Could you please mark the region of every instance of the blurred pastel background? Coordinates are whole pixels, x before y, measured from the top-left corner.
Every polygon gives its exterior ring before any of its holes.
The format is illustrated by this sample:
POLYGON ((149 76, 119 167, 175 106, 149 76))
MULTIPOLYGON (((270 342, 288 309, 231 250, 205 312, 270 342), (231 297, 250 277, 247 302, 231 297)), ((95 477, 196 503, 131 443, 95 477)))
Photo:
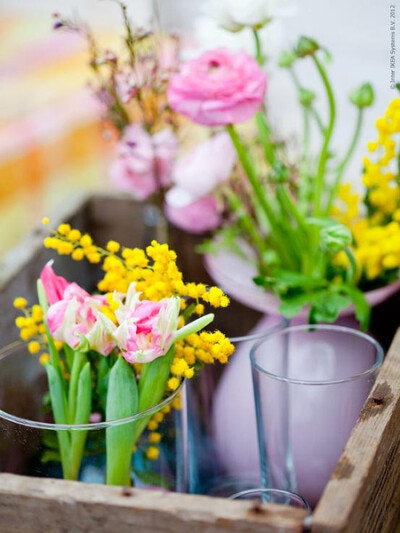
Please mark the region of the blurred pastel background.
MULTIPOLYGON (((107 166, 112 153, 112 144, 104 138, 99 120, 99 110, 86 85, 89 77, 85 44, 75 35, 52 32, 51 13, 58 12, 68 15, 75 14, 89 22, 100 39, 115 41, 121 32, 119 11, 113 2, 104 0, 0 0, 0 255, 8 249, 49 211, 78 191, 107 188, 107 166)), ((266 37, 265 43, 272 61, 270 71, 278 51, 294 43, 301 33, 313 36, 333 52, 334 60, 331 66, 331 75, 338 97, 339 123, 335 138, 337 147, 345 147, 351 134, 354 110, 346 100, 351 89, 366 81, 373 82, 377 94, 376 103, 368 113, 361 145, 351 165, 348 178, 355 180, 359 179, 361 159, 367 140, 374 138, 374 121, 395 94, 390 88, 389 53, 390 43, 389 20, 389 0, 336 0, 298 0, 289 16, 278 23, 266 37)), ((187 56, 204 47, 220 46, 228 38, 227 45, 237 47, 249 46, 246 36, 225 35, 210 22, 200 17, 202 0, 125 0, 137 24, 145 24, 155 12, 162 27, 186 34, 187 56)), ((271 108, 273 118, 283 135, 293 138, 293 145, 301 122, 294 91, 286 73, 273 71, 270 76, 268 104, 271 108)), ((314 86, 310 70, 306 64, 299 73, 310 87, 314 86)), ((321 112, 326 109, 321 101, 321 112)))

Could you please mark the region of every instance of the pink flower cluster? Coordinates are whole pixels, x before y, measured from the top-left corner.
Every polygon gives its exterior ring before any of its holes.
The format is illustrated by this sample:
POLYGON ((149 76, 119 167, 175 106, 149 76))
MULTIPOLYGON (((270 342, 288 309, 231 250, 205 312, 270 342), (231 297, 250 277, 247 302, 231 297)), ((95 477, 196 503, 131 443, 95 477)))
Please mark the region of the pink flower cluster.
MULTIPOLYGON (((236 161, 236 154, 227 132, 221 132, 211 137, 177 160, 178 140, 171 130, 165 129, 152 136, 138 123, 127 127, 118 146, 119 155, 111 168, 111 178, 118 187, 131 191, 137 200, 144 200, 160 188, 172 186, 166 196, 166 214, 171 223, 182 229, 194 233, 201 233, 215 229, 221 224, 221 213, 216 191, 230 176, 236 161)), ((171 76, 168 89, 169 104, 173 110, 187 116, 197 123, 212 126, 219 126, 248 121, 262 105, 266 88, 266 77, 254 59, 242 51, 235 53, 224 48, 203 53, 200 57, 183 64, 180 71, 171 76)))
POLYGON ((115 185, 124 190, 129 190, 137 200, 144 200, 154 193, 161 187, 169 186, 172 165, 178 151, 178 142, 174 133, 168 129, 164 129, 152 136, 139 124, 134 124, 127 127, 121 140, 118 144, 118 155, 110 169, 110 176, 115 185))
POLYGON ((104 296, 92 296, 75 283, 71 283, 54 273, 50 263, 42 269, 41 278, 50 307, 46 317, 50 332, 54 339, 64 342, 72 348, 85 351, 89 349, 94 350, 106 356, 116 347, 129 363, 137 362, 146 363, 166 354, 173 342, 177 330, 180 306, 178 298, 171 298, 156 302, 139 300, 140 294, 136 292, 134 284, 130 285, 127 296, 115 295, 121 305, 115 313, 117 326, 100 311, 109 304, 104 296))

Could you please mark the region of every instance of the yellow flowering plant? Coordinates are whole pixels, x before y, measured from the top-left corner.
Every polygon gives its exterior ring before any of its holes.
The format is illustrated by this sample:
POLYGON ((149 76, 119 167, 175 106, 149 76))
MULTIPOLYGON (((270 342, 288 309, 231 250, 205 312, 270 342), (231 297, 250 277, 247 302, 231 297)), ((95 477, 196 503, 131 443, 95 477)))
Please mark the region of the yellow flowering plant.
MULTIPOLYGON (((55 273, 50 262, 43 268, 38 284, 39 304, 29 307, 25 298, 17 297, 13 304, 22 314, 15 319, 22 340, 27 341, 29 352, 38 355, 47 372, 52 413, 56 424, 88 424, 93 413, 108 423, 146 412, 151 413, 136 422, 106 427, 107 484, 131 485, 132 453, 143 453, 148 460, 157 459, 162 435, 158 430, 165 414, 170 408, 163 400, 179 391, 183 379, 190 379, 206 364, 227 363, 234 347, 221 331, 203 331, 214 319, 213 313, 205 314, 206 307, 227 307, 230 299, 217 287, 185 282, 176 264, 177 256, 168 246, 154 241, 145 249, 123 247, 111 239, 104 248, 95 244, 91 236, 62 223, 44 242, 44 246, 77 261, 86 260, 101 267, 103 273, 94 295, 55 273), (138 449, 139 439, 147 427, 148 434, 146 451, 138 449), (163 409, 153 412, 161 402, 163 409)), ((58 449, 65 479, 77 479, 87 443, 87 431, 58 431, 58 449)), ((171 406, 180 407, 177 396, 171 406)))
MULTIPOLYGON (((354 192, 348 183, 340 188, 337 202, 332 211, 333 216, 351 230, 353 235, 352 249, 357 262, 357 281, 364 289, 380 287, 399 278, 400 261, 400 151, 396 143, 400 130, 400 98, 396 97, 390 102, 383 116, 376 120, 377 139, 367 144, 369 155, 364 158, 362 182, 365 188, 365 195, 354 192)), ((335 258, 336 264, 347 268, 347 259, 341 254, 335 258)))

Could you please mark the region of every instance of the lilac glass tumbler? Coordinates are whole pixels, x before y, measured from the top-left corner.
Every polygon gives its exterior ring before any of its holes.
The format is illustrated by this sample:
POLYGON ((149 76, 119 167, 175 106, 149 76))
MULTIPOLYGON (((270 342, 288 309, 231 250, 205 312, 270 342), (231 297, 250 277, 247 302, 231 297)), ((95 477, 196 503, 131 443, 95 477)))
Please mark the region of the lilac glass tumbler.
POLYGON ((383 350, 377 342, 367 335, 356 330, 332 325, 305 325, 290 327, 266 336, 253 347, 250 354, 252 366, 262 483, 263 487, 273 487, 302 494, 315 507, 341 454, 364 403, 373 385, 383 358, 383 350))

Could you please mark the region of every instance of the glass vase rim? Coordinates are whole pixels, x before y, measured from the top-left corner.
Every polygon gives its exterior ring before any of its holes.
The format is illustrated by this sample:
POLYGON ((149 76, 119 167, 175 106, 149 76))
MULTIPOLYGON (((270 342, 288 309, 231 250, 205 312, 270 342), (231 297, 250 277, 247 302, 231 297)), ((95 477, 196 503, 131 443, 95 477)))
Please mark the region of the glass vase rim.
MULTIPOLYGON (((83 424, 59 424, 48 422, 44 422, 23 418, 9 413, 0 408, 0 418, 19 425, 35 429, 39 429, 57 431, 80 431, 87 430, 91 431, 104 429, 125 424, 139 421, 158 412, 163 408, 169 405, 182 389, 186 379, 182 379, 177 389, 173 391, 164 399, 153 407, 139 412, 134 415, 120 419, 83 424)), ((20 341, 16 341, 7 345, 0 349, 0 365, 2 360, 11 355, 13 351, 27 346, 27 343, 20 341)))
POLYGON ((380 343, 371 336, 358 330, 344 326, 328 324, 301 324, 303 325, 289 326, 279 331, 270 333, 266 335, 251 347, 250 354, 250 359, 252 367, 264 374, 275 380, 292 384, 321 386, 322 385, 332 385, 359 380, 375 372, 382 364, 384 357, 384 351, 380 343), (278 375, 266 370, 256 362, 255 355, 258 348, 268 339, 275 335, 289 334, 292 332, 304 332, 308 330, 316 330, 335 331, 348 334, 362 339, 368 342, 375 347, 376 352, 376 356, 374 364, 364 371, 341 378, 322 380, 311 380, 290 378, 278 375))
MULTIPOLYGON (((307 500, 298 493, 283 489, 279 489, 270 487, 263 488, 262 486, 258 488, 246 489, 229 496, 228 500, 237 500, 241 498, 239 497, 250 495, 250 496, 257 493, 274 494, 287 497, 297 501, 303 504, 305 509, 310 513, 312 512, 311 506, 307 500)), ((270 503, 269 501, 265 503, 270 503)))
POLYGON ((235 337, 229 337, 229 341, 232 343, 245 342, 257 341, 263 339, 267 336, 285 329, 289 327, 290 320, 286 318, 279 317, 279 322, 273 326, 266 328, 252 334, 247 335, 243 335, 235 337))

